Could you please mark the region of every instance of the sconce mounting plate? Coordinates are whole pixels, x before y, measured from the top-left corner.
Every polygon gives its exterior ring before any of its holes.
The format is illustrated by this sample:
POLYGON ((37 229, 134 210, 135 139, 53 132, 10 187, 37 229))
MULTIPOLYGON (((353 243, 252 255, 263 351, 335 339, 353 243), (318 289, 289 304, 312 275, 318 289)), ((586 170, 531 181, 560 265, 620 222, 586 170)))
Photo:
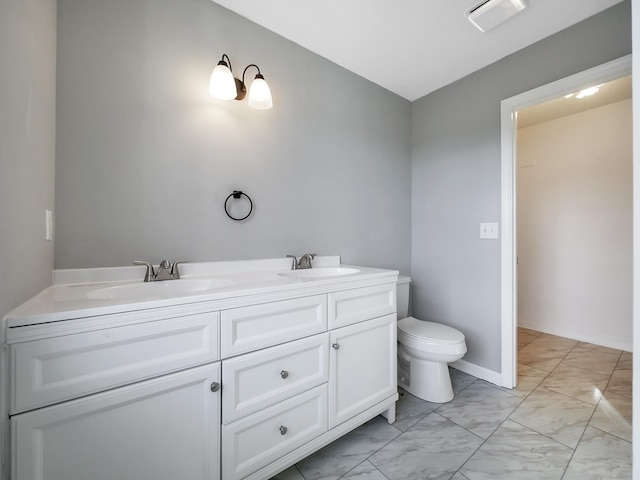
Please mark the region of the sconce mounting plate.
POLYGON ((241 100, 245 98, 246 96, 247 90, 245 85, 242 80, 238 79, 239 78, 234 78, 236 85, 236 89, 237 93, 236 100, 241 100))

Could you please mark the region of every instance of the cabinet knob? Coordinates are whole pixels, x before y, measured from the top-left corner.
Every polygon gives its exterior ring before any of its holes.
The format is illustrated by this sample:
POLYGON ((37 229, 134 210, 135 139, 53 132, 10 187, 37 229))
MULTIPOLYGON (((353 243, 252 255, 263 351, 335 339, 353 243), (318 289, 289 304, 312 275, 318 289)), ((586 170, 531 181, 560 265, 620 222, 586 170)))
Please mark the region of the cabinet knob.
POLYGON ((281 435, 285 435, 287 433, 288 429, 288 428, 284 426, 280 426, 279 428, 281 435))
POLYGON ((220 390, 220 384, 216 382, 212 382, 214 383, 211 383, 210 388, 211 392, 216 392, 220 390))
POLYGON ((288 378, 289 374, 288 371, 284 370, 283 369, 280 373, 281 378, 284 379, 288 378))
POLYGON ((341 347, 340 346, 338 343, 334 343, 333 345, 332 343, 332 349, 333 347, 336 351, 337 350, 341 347))

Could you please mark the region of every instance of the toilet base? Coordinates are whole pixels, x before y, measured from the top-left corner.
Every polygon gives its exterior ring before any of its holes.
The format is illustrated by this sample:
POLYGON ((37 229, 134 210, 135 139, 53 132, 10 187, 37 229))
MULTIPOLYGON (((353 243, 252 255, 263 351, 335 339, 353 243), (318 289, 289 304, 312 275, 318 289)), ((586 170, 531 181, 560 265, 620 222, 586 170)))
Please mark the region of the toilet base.
POLYGON ((450 375, 447 363, 426 361, 413 358, 404 365, 408 364, 408 375, 404 371, 404 375, 399 375, 398 384, 409 393, 426 401, 434 403, 446 403, 452 400, 454 397, 450 375), (404 382, 407 376, 408 376, 409 383, 404 382))

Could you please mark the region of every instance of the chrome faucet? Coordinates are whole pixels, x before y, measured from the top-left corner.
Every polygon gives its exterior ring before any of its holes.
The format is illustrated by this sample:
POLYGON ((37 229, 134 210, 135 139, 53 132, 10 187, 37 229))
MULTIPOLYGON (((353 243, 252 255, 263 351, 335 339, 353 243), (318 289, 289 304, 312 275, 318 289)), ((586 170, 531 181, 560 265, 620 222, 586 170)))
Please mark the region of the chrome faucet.
POLYGON ((144 282, 148 282, 180 279, 180 275, 178 267, 179 264, 188 262, 188 260, 178 261, 173 263, 165 259, 161 261, 156 271, 151 263, 142 261, 134 261, 134 265, 143 265, 147 268, 145 273, 144 282))
POLYGON ((287 258, 292 258, 292 265, 291 269, 293 270, 304 269, 308 269, 312 268, 312 261, 317 254, 305 253, 307 254, 302 255, 299 260, 296 256, 291 255, 287 255, 287 258))

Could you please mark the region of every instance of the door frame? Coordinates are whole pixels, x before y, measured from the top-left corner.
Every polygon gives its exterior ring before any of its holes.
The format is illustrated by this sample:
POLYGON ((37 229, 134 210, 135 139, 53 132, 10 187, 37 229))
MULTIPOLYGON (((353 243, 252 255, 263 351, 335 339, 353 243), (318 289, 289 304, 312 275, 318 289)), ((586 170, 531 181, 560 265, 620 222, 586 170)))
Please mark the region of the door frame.
POLYGON ((517 258, 516 229, 516 176, 517 116, 518 111, 577 91, 587 87, 614 80, 632 74, 632 54, 623 57, 503 100, 501 104, 501 221, 502 225, 501 246, 501 385, 508 388, 515 388, 517 381, 517 258))

